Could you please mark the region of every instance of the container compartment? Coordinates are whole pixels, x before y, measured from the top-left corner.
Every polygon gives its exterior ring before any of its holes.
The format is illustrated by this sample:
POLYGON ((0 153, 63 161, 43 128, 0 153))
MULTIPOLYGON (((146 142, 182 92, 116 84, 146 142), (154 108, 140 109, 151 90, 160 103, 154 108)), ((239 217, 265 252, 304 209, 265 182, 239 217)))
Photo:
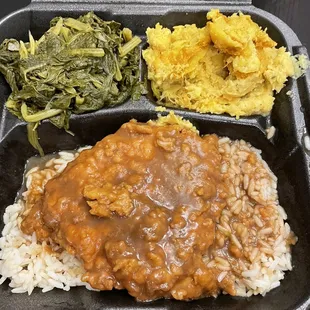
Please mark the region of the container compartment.
MULTIPOLYGON (((190 24, 195 23, 202 28, 206 23, 206 14, 212 7, 206 7, 202 8, 193 6, 188 7, 184 7, 184 11, 175 5, 171 7, 166 8, 164 13, 155 6, 145 14, 143 10, 134 9, 134 5, 131 13, 119 12, 117 6, 107 5, 106 9, 102 6, 97 10, 98 5, 82 4, 77 4, 74 8, 70 5, 66 11, 66 6, 60 4, 53 6, 53 4, 45 3, 41 7, 39 2, 29 7, 14 14, 0 23, 0 41, 6 38, 16 38, 20 40, 28 41, 28 30, 30 30, 36 40, 49 28, 49 23, 51 19, 57 16, 65 16, 77 17, 86 13, 90 10, 94 10, 102 19, 109 20, 114 20, 120 22, 123 26, 131 29, 133 33, 141 37, 143 41, 140 48, 145 48, 147 45, 145 35, 145 30, 149 27, 153 27, 159 21, 163 26, 171 28, 175 25, 190 24)), ((218 7, 226 14, 230 14, 241 9, 245 13, 252 15, 253 20, 263 27, 268 29, 268 33, 272 39, 278 42, 278 46, 286 46, 291 51, 291 46, 284 34, 282 33, 276 24, 256 12, 252 12, 251 7, 237 8, 218 7)), ((15 124, 20 122, 4 109, 0 130, 0 138, 15 124)), ((255 116, 253 117, 243 117, 244 121, 256 119, 264 129, 272 125, 272 117, 267 117, 255 116)), ((152 94, 150 87, 148 86, 149 94, 145 97, 134 104, 143 108, 147 102, 156 107, 156 101, 152 94)), ((0 81, 0 98, 1 102, 5 102, 10 90, 2 75, 0 81)), ((293 104, 292 99, 285 94, 292 88, 288 85, 277 96, 288 97, 283 99, 291 105, 293 104)), ((147 77, 147 69, 144 60, 141 58, 141 80, 147 77)), ((212 117, 219 120, 236 119, 227 115, 212 115, 212 117)), ((105 110, 101 110, 100 113, 105 113, 105 110)), ((75 117, 85 117, 83 115, 75 117)))

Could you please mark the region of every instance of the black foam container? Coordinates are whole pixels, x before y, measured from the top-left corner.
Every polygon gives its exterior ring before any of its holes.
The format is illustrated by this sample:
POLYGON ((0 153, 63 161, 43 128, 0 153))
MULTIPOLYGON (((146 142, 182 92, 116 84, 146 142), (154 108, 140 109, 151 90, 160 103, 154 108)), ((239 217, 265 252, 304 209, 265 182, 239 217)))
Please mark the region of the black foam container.
MULTIPOLYGON (((12 294, 6 283, 0 286, 0 309, 177 309, 282 309, 308 309, 310 304, 310 235, 309 231, 310 209, 309 157, 303 145, 303 140, 310 126, 310 78, 309 74, 296 81, 290 79, 285 88, 277 96, 271 115, 267 117, 249 117, 238 120, 228 116, 205 115, 183 110, 175 109, 176 113, 192 121, 202 133, 214 133, 234 139, 244 139, 263 151, 263 157, 277 176, 280 201, 287 213, 292 230, 297 234, 299 241, 293 249, 293 271, 287 272, 281 286, 271 291, 264 297, 237 298, 223 295, 216 298, 206 298, 188 303, 170 300, 160 300, 149 303, 138 303, 124 291, 99 292, 90 292, 83 288, 74 288, 67 292, 56 290, 43 294, 37 288, 31 296, 24 294, 12 294), (271 141, 266 138, 265 129, 273 125, 277 128, 277 133, 271 141), (293 92, 291 96, 285 95, 289 91, 293 92)), ((268 33, 273 39, 293 53, 307 53, 292 30, 276 17, 251 5, 250 1, 205 1, 149 0, 123 1, 119 0, 101 1, 73 1, 69 0, 51 1, 40 0, 33 2, 27 7, 12 14, 0 21, 0 40, 11 37, 27 41, 28 29, 37 38, 48 29, 50 20, 57 15, 76 17, 91 10, 95 11, 99 16, 107 20, 113 19, 120 22, 142 38, 145 46, 145 29, 159 22, 168 28, 178 24, 193 23, 202 26, 206 23, 205 13, 212 8, 220 8, 226 15, 241 10, 245 13, 249 13, 258 24, 268 28, 268 33)), ((143 121, 156 117, 154 100, 151 95, 147 95, 138 102, 129 101, 119 106, 87 114, 72 117, 71 129, 76 135, 73 137, 45 122, 39 127, 39 134, 42 138, 42 145, 46 153, 74 149, 81 145, 93 144, 108 134, 115 132, 123 123, 133 118, 143 121)), ((25 124, 9 114, 3 106, 10 91, 4 79, 0 77, 0 215, 0 229, 3 227, 2 216, 6 206, 13 203, 17 192, 21 186, 24 168, 27 159, 36 153, 27 140, 25 124)), ((142 79, 146 73, 146 66, 141 59, 142 79)))

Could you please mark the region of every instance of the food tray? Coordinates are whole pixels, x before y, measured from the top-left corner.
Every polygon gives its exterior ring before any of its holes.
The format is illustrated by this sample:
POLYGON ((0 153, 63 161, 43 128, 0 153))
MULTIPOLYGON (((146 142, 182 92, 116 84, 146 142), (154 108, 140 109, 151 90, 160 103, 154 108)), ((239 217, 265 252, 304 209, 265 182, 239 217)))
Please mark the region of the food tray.
MULTIPOLYGON (((280 203, 287 212, 290 226, 299 238, 297 245, 293 247, 293 271, 287 273, 280 286, 268 293, 265 297, 257 296, 248 298, 232 297, 223 294, 217 298, 206 298, 188 303, 171 300, 160 300, 149 303, 138 303, 124 291, 100 292, 88 291, 84 288, 73 288, 68 292, 57 290, 43 294, 37 288, 30 297, 26 294, 12 294, 7 284, 0 285, 0 309, 179 309, 270 309, 307 309, 310 304, 310 290, 307 283, 310 278, 310 235, 308 231, 310 215, 309 203, 310 199, 310 158, 304 146, 304 138, 310 130, 310 75, 305 75, 297 81, 290 79, 285 88, 276 97, 275 104, 270 116, 247 117, 239 119, 223 115, 204 115, 179 109, 174 109, 176 113, 192 121, 202 134, 213 133, 235 139, 244 139, 263 151, 264 158, 278 178, 278 187, 280 203), (276 134, 271 140, 267 140, 265 130, 271 126, 276 126, 276 134), (291 96, 286 95, 287 91, 291 91, 291 96)), ((282 46, 286 46, 291 53, 307 53, 295 34, 287 25, 274 16, 251 5, 251 1, 205 1, 149 0, 123 1, 119 0, 101 1, 77 1, 69 0, 55 1, 35 0, 29 6, 10 15, 0 22, 0 41, 12 37, 26 41, 29 28, 36 39, 49 28, 49 21, 57 15, 76 17, 93 9, 101 18, 108 20, 113 19, 120 22, 142 38, 143 42, 141 49, 146 46, 145 37, 145 29, 159 22, 168 27, 180 24, 194 23, 202 27, 206 21, 206 12, 212 8, 217 8, 227 14, 241 10, 251 16, 263 28, 267 27, 269 35, 282 46)), ((74 149, 81 145, 92 145, 106 135, 114 132, 125 122, 133 118, 143 121, 156 117, 154 98, 148 94, 138 102, 128 101, 122 105, 87 114, 72 117, 70 129, 74 132, 75 136, 70 135, 46 122, 39 127, 39 135, 44 138, 41 142, 46 153, 74 149)), ((3 228, 2 217, 6 206, 13 203, 17 192, 21 186, 25 164, 28 158, 37 153, 28 143, 26 125, 14 117, 3 107, 10 90, 3 77, 0 76, 0 173, 1 229, 3 228)), ((141 59, 141 80, 146 76, 146 64, 141 59)))

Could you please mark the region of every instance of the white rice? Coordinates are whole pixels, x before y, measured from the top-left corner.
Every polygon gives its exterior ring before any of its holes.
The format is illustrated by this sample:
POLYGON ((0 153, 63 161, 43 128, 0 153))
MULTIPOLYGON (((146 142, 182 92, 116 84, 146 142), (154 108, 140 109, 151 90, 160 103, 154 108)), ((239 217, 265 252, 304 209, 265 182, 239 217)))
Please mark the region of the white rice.
POLYGON ((287 218, 285 211, 279 204, 277 190, 277 179, 261 156, 261 152, 244 141, 232 141, 227 138, 221 138, 219 142, 220 152, 223 156, 222 163, 222 168, 225 172, 227 186, 231 188, 230 193, 240 193, 237 201, 234 194, 227 199, 228 207, 222 212, 228 215, 221 216, 220 222, 217 226, 217 231, 224 235, 226 240, 231 240, 248 255, 249 261, 235 259, 231 260, 230 271, 224 276, 235 278, 235 283, 238 296, 248 297, 252 295, 260 294, 264 296, 267 292, 279 286, 284 276, 285 271, 292 270, 292 264, 290 250, 289 238, 292 238, 289 224, 284 222, 287 218), (264 218, 258 210, 268 206, 273 210, 274 216, 264 218), (256 157, 257 163, 252 165, 247 163, 247 159, 250 154, 256 157), (249 213, 253 222, 250 226, 245 219, 249 213), (240 213, 235 213, 239 208, 240 201, 244 202, 240 213), (235 221, 243 226, 238 226, 231 223, 235 221), (236 218, 231 221, 232 216, 236 218), (249 242, 250 238, 254 242, 249 242))
MULTIPOLYGON (((222 212, 220 221, 217 225, 217 233, 222 234, 223 238, 248 254, 248 262, 241 260, 234 264, 216 253, 206 263, 209 268, 217 268, 220 272, 216 280, 220 283, 227 278, 234 278, 237 295, 247 297, 259 294, 265 295, 269 291, 279 286, 285 271, 292 270, 290 247, 287 240, 290 235, 290 226, 284 222, 287 218, 285 211, 278 203, 277 189, 277 179, 261 157, 260 152, 244 141, 231 141, 228 137, 219 139, 219 147, 223 158, 221 171, 226 177, 231 195, 227 200, 227 206, 222 212), (237 218, 242 222, 243 214, 252 212, 253 225, 256 227, 253 231, 244 225, 236 228, 230 220, 231 216, 237 218), (270 226, 266 227, 266 219, 264 220, 259 211, 259 207, 270 205, 276 210, 276 217, 268 219, 270 226), (258 161, 255 169, 246 163, 248 156, 253 153, 256 155, 258 161), (258 239, 257 246, 253 245, 247 241, 250 237, 258 239)), ((82 263, 76 258, 65 251, 60 253, 48 251, 45 243, 41 244, 37 242, 35 234, 28 236, 22 233, 20 227, 27 197, 36 192, 41 194, 47 181, 63 171, 68 163, 77 157, 84 148, 76 152, 61 152, 46 163, 43 169, 35 167, 26 173, 26 184, 27 190, 22 194, 23 199, 12 205, 7 207, 3 219, 5 224, 0 241, 0 285, 8 278, 12 293, 26 293, 30 295, 35 287, 41 288, 44 293, 56 288, 67 291, 73 286, 86 286, 86 288, 91 289, 90 285, 81 281, 81 277, 85 272, 82 263)))

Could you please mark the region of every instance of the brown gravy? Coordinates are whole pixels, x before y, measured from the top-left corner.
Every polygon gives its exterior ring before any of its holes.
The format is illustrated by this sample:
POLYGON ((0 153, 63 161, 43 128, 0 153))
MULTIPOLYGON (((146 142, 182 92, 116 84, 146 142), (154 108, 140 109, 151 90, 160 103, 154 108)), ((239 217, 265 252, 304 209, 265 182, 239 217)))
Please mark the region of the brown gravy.
POLYGON ((216 279, 221 271, 213 267, 207 267, 203 258, 211 250, 215 237, 215 225, 226 203, 227 191, 220 172, 221 157, 218 150, 217 136, 213 135, 201 137, 193 132, 178 125, 158 126, 131 121, 125 124, 114 134, 106 137, 90 150, 85 151, 75 160, 68 165, 64 172, 47 183, 43 195, 26 216, 22 224, 22 230, 29 235, 35 231, 39 240, 50 238, 83 261, 86 272, 82 280, 89 282, 93 288, 102 290, 125 289, 133 296, 142 301, 151 300, 163 297, 188 300, 206 296, 216 296, 220 289, 235 295, 232 281, 227 277, 219 283, 216 279))

